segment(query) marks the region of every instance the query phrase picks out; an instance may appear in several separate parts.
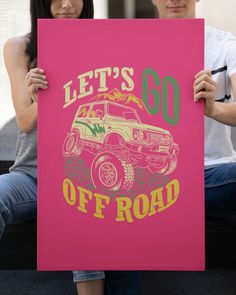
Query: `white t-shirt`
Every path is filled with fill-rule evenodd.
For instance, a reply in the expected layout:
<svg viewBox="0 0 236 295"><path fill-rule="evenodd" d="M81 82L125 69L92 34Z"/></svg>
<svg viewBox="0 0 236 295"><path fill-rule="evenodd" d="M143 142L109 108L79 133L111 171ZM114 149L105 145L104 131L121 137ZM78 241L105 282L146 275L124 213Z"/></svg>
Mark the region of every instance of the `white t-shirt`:
<svg viewBox="0 0 236 295"><path fill-rule="evenodd" d="M224 103L229 103L235 100L232 94L231 83L230 78L233 73L236 73L236 38L231 33L220 31L211 27L205 27L205 69L213 71L212 74L212 78L217 82L217 91L215 100ZM236 162L236 152L233 148L231 137L231 127L220 123L212 119L205 117L205 168L223 163Z"/></svg>

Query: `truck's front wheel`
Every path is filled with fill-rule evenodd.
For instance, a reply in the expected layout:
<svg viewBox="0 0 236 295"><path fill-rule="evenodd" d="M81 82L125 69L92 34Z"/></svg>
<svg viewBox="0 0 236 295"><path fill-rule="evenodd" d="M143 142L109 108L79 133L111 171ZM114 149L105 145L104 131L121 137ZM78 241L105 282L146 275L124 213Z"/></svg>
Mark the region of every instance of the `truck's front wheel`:
<svg viewBox="0 0 236 295"><path fill-rule="evenodd" d="M132 165L123 160L118 159L116 156L108 152L105 152L98 155L93 161L91 169L91 174L92 180L96 188L107 189L107 190L116 191L120 189L123 190L128 191L132 188L134 180L134 171Z"/></svg>

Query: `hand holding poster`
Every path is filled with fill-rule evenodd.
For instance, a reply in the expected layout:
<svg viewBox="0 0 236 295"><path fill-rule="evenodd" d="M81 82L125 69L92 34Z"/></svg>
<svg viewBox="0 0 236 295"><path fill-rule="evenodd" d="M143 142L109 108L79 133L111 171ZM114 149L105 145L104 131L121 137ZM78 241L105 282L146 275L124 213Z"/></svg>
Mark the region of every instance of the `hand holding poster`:
<svg viewBox="0 0 236 295"><path fill-rule="evenodd" d="M39 24L39 66L45 70L49 83L49 90L40 93L39 106L39 204L38 269L204 269L203 129L203 113L202 104L194 104L192 87L194 74L203 68L203 22L199 20L133 20L93 21L77 20L61 21L41 20Z"/></svg>

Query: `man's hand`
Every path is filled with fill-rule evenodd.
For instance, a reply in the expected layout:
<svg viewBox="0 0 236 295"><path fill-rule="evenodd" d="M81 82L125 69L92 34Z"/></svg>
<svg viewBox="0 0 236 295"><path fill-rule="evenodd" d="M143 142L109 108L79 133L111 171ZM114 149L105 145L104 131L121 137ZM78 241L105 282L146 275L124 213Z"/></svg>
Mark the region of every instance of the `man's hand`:
<svg viewBox="0 0 236 295"><path fill-rule="evenodd" d="M204 99L205 107L205 115L209 117L214 117L214 114L216 106L215 100L216 90L216 82L212 79L211 72L208 70L203 70L196 74L194 83L193 87L194 89L194 101L196 102L201 99Z"/></svg>

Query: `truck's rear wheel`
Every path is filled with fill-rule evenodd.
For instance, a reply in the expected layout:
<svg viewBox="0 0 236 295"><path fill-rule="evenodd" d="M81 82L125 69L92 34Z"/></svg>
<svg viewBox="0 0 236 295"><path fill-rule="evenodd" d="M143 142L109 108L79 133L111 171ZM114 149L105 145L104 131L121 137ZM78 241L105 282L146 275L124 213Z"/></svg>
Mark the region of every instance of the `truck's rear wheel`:
<svg viewBox="0 0 236 295"><path fill-rule="evenodd" d="M82 152L83 148L83 142L81 141L79 132L76 130L72 130L72 131L68 133L63 145L63 155L66 157L72 156L79 157Z"/></svg>

